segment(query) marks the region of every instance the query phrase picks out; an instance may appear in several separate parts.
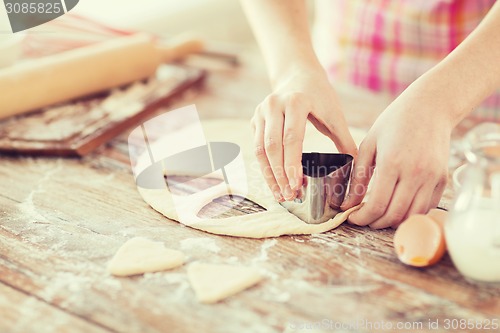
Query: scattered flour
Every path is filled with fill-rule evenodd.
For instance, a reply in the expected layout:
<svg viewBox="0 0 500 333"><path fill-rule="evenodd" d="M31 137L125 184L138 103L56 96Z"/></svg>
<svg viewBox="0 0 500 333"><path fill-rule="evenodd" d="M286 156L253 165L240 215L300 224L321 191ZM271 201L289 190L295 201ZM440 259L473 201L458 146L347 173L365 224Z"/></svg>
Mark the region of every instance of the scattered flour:
<svg viewBox="0 0 500 333"><path fill-rule="evenodd" d="M232 256L226 259L226 263L230 264L234 264L238 262L239 262L239 258L235 256Z"/></svg>
<svg viewBox="0 0 500 333"><path fill-rule="evenodd" d="M76 304L82 304L85 300L85 294L91 287L93 282L94 282L92 278L87 276L75 274L71 272L58 272L55 277L51 277L46 286L40 293L40 297L46 301L52 303L63 294L66 296L60 304L62 308L68 308Z"/></svg>
<svg viewBox="0 0 500 333"><path fill-rule="evenodd" d="M197 238L189 238L185 239L180 242L181 250L187 251L192 250L198 250L209 251L215 253L219 253L221 249L220 248L216 243L214 239L206 237L201 237Z"/></svg>
<svg viewBox="0 0 500 333"><path fill-rule="evenodd" d="M187 278L186 274L181 273L163 272L157 272L155 273L145 273L141 282L147 284L154 284L159 289L163 289L168 290L169 299L178 300L180 301L186 297L185 293L190 289L190 285ZM164 286L166 288L161 288L162 285L174 285L176 288L172 291L170 287Z"/></svg>
<svg viewBox="0 0 500 333"><path fill-rule="evenodd" d="M333 293L338 294L359 293L371 292L372 291L377 289L381 287L380 285L335 285L337 286L328 287Z"/></svg>
<svg viewBox="0 0 500 333"><path fill-rule="evenodd" d="M277 239L273 238L274 239L269 239L263 242L261 246L260 254L252 260L252 263L255 264L259 262L264 262L268 260L268 249L276 245L277 243Z"/></svg>
<svg viewBox="0 0 500 333"><path fill-rule="evenodd" d="M332 249L337 249L339 248L339 244L338 243L334 243L330 241L325 240L325 239L314 237L313 237L309 240L312 242L327 246L328 247Z"/></svg>
<svg viewBox="0 0 500 333"><path fill-rule="evenodd" d="M33 297L29 297L27 300L21 303L16 306L16 310L19 314L12 332L28 332L33 331L35 322L36 324L37 331L42 332L56 332L61 331L69 326L67 324L71 324L74 319L69 315L47 316L43 314L47 312L45 310L48 305Z"/></svg>
<svg viewBox="0 0 500 333"><path fill-rule="evenodd" d="M285 303L289 301L291 297L290 293L288 291L284 291L274 286L268 286L262 294L262 298L268 301L276 302L281 303Z"/></svg>
<svg viewBox="0 0 500 333"><path fill-rule="evenodd" d="M34 195L45 192L45 184L51 181L54 175L63 170L63 165L61 159L57 159L55 167L50 167L40 179L35 186L35 187L28 195L24 201L17 205L24 219L28 218L38 222L50 222L40 213L39 213L34 203Z"/></svg>

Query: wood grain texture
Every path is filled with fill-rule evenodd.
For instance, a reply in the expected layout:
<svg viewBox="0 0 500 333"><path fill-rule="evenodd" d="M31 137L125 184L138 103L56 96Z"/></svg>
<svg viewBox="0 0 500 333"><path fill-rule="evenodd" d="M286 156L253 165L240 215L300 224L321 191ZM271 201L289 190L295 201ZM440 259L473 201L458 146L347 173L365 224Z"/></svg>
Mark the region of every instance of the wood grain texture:
<svg viewBox="0 0 500 333"><path fill-rule="evenodd" d="M185 227L153 211L138 195L130 169L126 133L82 159L1 157L0 172L0 315L0 330L4 332L38 331L87 332L274 332L292 331L302 323L313 323L328 320L349 323L355 320L422 323L425 329L429 320L460 319L500 318L500 289L468 283L454 268L448 256L436 266L425 269L408 268L397 260L392 248L393 231L354 227L346 224L325 234L305 236L285 236L267 240L235 238L213 235ZM188 256L188 263L196 261L254 266L259 268L266 278L261 284L216 305L199 305L188 283L185 266L169 271L128 278L115 278L106 273L106 264L125 240L138 236L164 242L166 246L183 250ZM269 89L257 53L246 50L241 69L212 71L205 89L180 101L170 108L195 103L203 120L225 116L250 118L254 107ZM371 107L358 108L360 104L348 102L361 99L359 91L341 90L348 120L351 124L367 128L386 100L366 95ZM370 328L360 327L353 331L372 332ZM205 209L215 209L223 201ZM365 112L364 123L362 116L353 112Z"/></svg>
<svg viewBox="0 0 500 333"><path fill-rule="evenodd" d="M0 299L0 312L2 316L0 323L0 331L5 332L25 332L32 331L35 326L37 331L68 332L80 331L84 332L95 333L109 332L108 330L101 328L98 324L90 323L85 319L80 318L50 305L42 300L9 287L0 283L0 293L2 296Z"/></svg>
<svg viewBox="0 0 500 333"><path fill-rule="evenodd" d="M160 107L169 105L177 98L191 88L199 88L205 79L206 71L173 65L164 65L158 69L158 75L142 82L137 82L122 88L83 99L45 108L36 112L16 116L0 122L0 153L16 155L52 156L83 156L127 130L138 125L144 121Z"/></svg>

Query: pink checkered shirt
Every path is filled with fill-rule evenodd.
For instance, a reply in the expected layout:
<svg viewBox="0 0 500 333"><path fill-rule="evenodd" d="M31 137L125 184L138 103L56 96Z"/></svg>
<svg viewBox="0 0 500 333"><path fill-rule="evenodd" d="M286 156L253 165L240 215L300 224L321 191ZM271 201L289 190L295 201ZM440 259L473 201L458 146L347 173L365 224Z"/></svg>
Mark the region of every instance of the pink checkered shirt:
<svg viewBox="0 0 500 333"><path fill-rule="evenodd" d="M347 81L376 92L385 92L396 96L417 78L447 55L477 26L496 0L319 0L317 8L317 42L322 44L329 39L331 44L326 51L331 56L321 57L333 81ZM500 120L500 91L483 102L473 114L487 120ZM331 43L332 31L338 43ZM321 35L320 30L327 30L330 35Z"/></svg>

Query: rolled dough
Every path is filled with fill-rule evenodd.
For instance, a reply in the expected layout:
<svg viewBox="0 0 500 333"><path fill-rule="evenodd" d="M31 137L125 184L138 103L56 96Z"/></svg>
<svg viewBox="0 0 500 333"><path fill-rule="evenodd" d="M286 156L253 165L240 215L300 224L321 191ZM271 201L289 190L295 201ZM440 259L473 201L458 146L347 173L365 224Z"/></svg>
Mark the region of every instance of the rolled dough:
<svg viewBox="0 0 500 333"><path fill-rule="evenodd" d="M198 300L203 303L215 303L228 297L238 293L258 283L262 278L257 269L250 267L246 267L226 265L219 265L200 263L196 262L189 265L187 271L189 281L196 294Z"/></svg>
<svg viewBox="0 0 500 333"><path fill-rule="evenodd" d="M146 273L147 272L156 272L174 268L182 265L185 260L185 256L182 252L165 248L163 243L153 241L140 237L136 237L129 240L121 246L115 255L108 264L108 270L112 275L119 276L127 276Z"/></svg>
<svg viewBox="0 0 500 333"><path fill-rule="evenodd" d="M254 238L276 237L287 234L308 234L321 233L337 227L345 221L351 212L359 208L358 206L337 215L332 219L321 224L307 224L289 212L275 201L262 176L260 169L253 152L253 138L249 122L245 120L211 120L203 122L203 128L207 142L216 141L223 141L236 143L240 146L246 171L246 179L240 179L248 188L248 192L239 190L238 184L231 184L232 194L243 196L264 207L268 211L251 214L220 219L216 218L201 218L196 215L200 210L214 199L227 194L226 184L222 183L203 191L184 197L176 196L174 205L171 193L167 189L161 190L146 189L138 187L139 192L145 201L153 208L167 217L190 227L216 234ZM333 142L314 129L312 125L308 124L304 146L304 151L327 152L337 152ZM174 141L177 149L185 143L187 149L192 148L186 140L180 139L188 137L189 127L178 132L166 135L152 145L172 145ZM367 133L356 129L351 129L351 134L358 145ZM181 218L176 212L182 211ZM143 160L148 160L146 155Z"/></svg>

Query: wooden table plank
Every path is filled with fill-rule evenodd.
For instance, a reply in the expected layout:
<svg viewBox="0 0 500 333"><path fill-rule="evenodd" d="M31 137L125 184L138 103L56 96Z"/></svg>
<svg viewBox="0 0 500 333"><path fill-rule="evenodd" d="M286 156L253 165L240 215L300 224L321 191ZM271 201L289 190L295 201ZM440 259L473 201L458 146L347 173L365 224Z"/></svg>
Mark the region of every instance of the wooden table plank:
<svg viewBox="0 0 500 333"><path fill-rule="evenodd" d="M365 316L366 321L381 318L389 320L420 321L426 319L443 319L452 316L479 318L498 313L500 293L476 288L462 281L450 286L449 281L459 276L449 276L450 270L440 266L424 271L407 268L399 264L382 244L390 241L390 231L375 232L375 236L366 238L362 230L346 226L324 236L279 237L268 251L268 261L261 253L273 240L237 239L210 235L223 251L216 256L201 249L187 253L194 259L223 262L232 261L235 256L241 264L256 264L267 272L267 281L261 286L227 302L212 307L198 304L187 286L183 268L170 273L147 274L144 278L120 279L109 277L104 271L104 265L120 244L112 236L86 237L80 234L81 242L70 238L72 245L61 245L51 240L38 244L30 243L31 234L27 231L15 236L0 232L3 242L0 251L9 253L9 263L2 258L0 275L3 281L65 309L69 312L118 331L124 330L134 324L125 319L132 318L141 323L141 331L161 332L164 323L190 325L184 321L186 311L198 321L211 324L216 332L225 324L212 316L225 314L235 316L229 331L259 324L277 325L280 330L290 321L330 318L335 314L335 319L348 321L354 309ZM164 241L177 247L174 240L182 243L186 236L161 233L156 237L138 228L133 234ZM259 323L246 322L244 317L254 313L256 308L265 313L267 320L258 319ZM54 239L67 239L67 230L54 228L51 233ZM367 249L358 245L365 241L377 250ZM156 310L158 317L145 312L143 307ZM430 288L423 281L429 280L427 273L434 278ZM384 307L372 307L383 297ZM192 231L186 228L174 228L171 232ZM172 273L177 284L171 285ZM276 309L284 301L287 306ZM172 323L166 318L177 318ZM178 326L180 332L186 327Z"/></svg>
<svg viewBox="0 0 500 333"><path fill-rule="evenodd" d="M85 332L94 333L112 332L78 317L69 314L36 298L0 283L0 311L1 315L0 326L0 332L19 333L31 331L36 327L37 332L59 332L63 333L76 332Z"/></svg>
<svg viewBox="0 0 500 333"><path fill-rule="evenodd" d="M174 332L283 332L303 323L313 323L325 319L349 323L356 319L373 321L405 321L426 324L431 320L450 318L477 319L500 317L500 289L474 285L468 282L456 271L448 256L437 265L426 269L415 269L404 266L396 258L392 248L393 230L378 231L345 225L325 234L306 236L285 236L269 240L246 239L213 235L185 227L167 219L150 208L138 194L131 174L127 153L127 132L122 136L83 159L16 158L0 157L0 291L8 289L8 303L53 318L55 322L75 321L72 331L102 330L107 331ZM197 302L187 282L186 268L128 278L112 278L105 270L106 264L121 244L137 235L164 242L169 247L182 249L189 257L189 261L238 264L258 267L266 277L263 283L219 304L203 305ZM193 100L188 98L179 102L178 106L195 102L203 120L223 116L250 118L254 107L269 89L262 72L251 66L260 59L247 52L247 67L211 73L205 90ZM365 105L348 95L343 99L346 106L351 106L347 117L352 124L367 128L385 102L375 103L376 97L368 96ZM6 330L15 330L12 319L6 324ZM35 324L25 326L29 330L38 328ZM372 332L367 328L359 328L359 332ZM30 296L37 301L24 302Z"/></svg>

